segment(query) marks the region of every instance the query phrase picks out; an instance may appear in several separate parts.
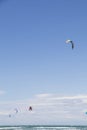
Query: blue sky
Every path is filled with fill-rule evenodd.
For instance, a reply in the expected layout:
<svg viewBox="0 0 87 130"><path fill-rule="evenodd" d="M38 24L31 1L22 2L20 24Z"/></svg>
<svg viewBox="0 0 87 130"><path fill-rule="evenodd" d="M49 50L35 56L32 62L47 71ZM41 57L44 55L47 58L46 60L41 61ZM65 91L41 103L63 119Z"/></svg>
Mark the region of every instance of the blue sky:
<svg viewBox="0 0 87 130"><path fill-rule="evenodd" d="M86 81L87 74L86 70L87 64L86 55L87 57L87 49L86 51L87 46L86 42L87 26L86 27L87 21L87 0L72 0L74 1L66 0L25 0L13 0L15 1L7 0L0 0L0 101L3 105L3 103L7 103L11 106L10 102L23 101L32 99L41 94L43 95L50 94L61 96L70 96L87 95L87 79ZM71 49L71 46L66 44L65 41L68 39L74 40L75 46L74 50ZM48 121L49 123L49 118ZM84 120L83 123L84 125Z"/></svg>

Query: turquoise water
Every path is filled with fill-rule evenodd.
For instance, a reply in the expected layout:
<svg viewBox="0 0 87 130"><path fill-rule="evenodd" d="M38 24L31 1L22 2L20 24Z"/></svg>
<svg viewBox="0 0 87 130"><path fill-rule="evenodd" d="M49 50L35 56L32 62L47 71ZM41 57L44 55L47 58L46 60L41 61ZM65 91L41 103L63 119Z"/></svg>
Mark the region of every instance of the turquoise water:
<svg viewBox="0 0 87 130"><path fill-rule="evenodd" d="M0 130L87 130L87 126L0 126Z"/></svg>

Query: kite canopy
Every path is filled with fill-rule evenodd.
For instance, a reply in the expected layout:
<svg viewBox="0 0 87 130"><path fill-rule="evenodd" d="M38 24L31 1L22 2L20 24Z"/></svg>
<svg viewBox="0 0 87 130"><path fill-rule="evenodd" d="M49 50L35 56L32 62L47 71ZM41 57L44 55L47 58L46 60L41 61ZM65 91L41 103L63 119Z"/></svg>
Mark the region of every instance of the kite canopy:
<svg viewBox="0 0 87 130"><path fill-rule="evenodd" d="M72 40L66 40L66 43L69 44L69 42L72 46L72 50L74 48L74 44Z"/></svg>

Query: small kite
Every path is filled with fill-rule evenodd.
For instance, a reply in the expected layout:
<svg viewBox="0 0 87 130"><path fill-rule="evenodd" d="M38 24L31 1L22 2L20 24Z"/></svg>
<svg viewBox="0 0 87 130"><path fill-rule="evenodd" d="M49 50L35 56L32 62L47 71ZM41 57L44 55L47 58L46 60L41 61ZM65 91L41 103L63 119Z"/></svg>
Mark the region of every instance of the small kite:
<svg viewBox="0 0 87 130"><path fill-rule="evenodd" d="M67 45L68 44L71 43L72 47L73 50L74 48L74 44L72 40L66 40Z"/></svg>
<svg viewBox="0 0 87 130"><path fill-rule="evenodd" d="M87 115L87 112L84 113Z"/></svg>
<svg viewBox="0 0 87 130"><path fill-rule="evenodd" d="M32 107L30 105L29 110L30 111L32 111Z"/></svg>
<svg viewBox="0 0 87 130"><path fill-rule="evenodd" d="M9 117L9 118L16 115L18 113L18 109L16 108L10 112Z"/></svg>

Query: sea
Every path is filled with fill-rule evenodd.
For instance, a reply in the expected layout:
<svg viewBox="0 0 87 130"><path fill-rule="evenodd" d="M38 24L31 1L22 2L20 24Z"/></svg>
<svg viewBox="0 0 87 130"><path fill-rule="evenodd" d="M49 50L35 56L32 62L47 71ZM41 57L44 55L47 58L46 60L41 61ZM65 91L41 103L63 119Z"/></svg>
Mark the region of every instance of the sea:
<svg viewBox="0 0 87 130"><path fill-rule="evenodd" d="M87 130L87 126L0 126L0 130Z"/></svg>

